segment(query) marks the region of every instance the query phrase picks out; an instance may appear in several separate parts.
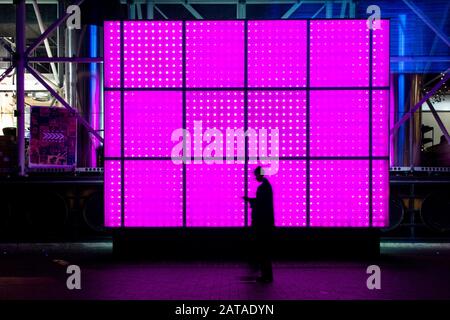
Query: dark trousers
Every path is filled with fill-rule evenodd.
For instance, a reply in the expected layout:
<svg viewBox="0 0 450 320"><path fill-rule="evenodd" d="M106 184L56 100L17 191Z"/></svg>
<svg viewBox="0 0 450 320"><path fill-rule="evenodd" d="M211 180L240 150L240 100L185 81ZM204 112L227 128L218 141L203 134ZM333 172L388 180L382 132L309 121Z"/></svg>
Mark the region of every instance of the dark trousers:
<svg viewBox="0 0 450 320"><path fill-rule="evenodd" d="M265 279L273 279L273 275L271 257L272 243L272 230L268 228L253 228L252 232L253 252L254 252L253 259L253 263L257 265L261 273L261 277Z"/></svg>

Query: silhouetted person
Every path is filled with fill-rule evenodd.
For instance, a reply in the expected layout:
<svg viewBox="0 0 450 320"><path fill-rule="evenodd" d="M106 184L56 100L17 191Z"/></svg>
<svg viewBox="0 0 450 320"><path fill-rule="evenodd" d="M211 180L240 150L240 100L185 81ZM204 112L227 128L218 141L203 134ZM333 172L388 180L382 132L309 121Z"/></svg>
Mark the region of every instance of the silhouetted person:
<svg viewBox="0 0 450 320"><path fill-rule="evenodd" d="M257 167L254 172L257 181L261 183L258 188L256 194L256 198L243 197L249 203L252 209L251 220L251 225L256 261L261 269L261 276L256 280L263 282L273 282L273 276L271 258L271 240L274 227L274 218L273 195L272 188L268 180L264 176L264 172L261 167Z"/></svg>

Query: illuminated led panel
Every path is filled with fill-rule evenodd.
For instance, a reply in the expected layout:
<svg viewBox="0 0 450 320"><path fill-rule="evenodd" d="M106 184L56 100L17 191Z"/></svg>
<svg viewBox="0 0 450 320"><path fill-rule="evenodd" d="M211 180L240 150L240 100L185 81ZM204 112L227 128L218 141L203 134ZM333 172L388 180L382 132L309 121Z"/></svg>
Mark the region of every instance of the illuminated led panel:
<svg viewBox="0 0 450 320"><path fill-rule="evenodd" d="M248 21L248 87L306 87L306 54L307 50L306 31L307 24L306 21L294 20L275 20L271 21Z"/></svg>
<svg viewBox="0 0 450 320"><path fill-rule="evenodd" d="M104 67L105 87L112 87L116 88L120 87L121 83L121 58L120 35L120 22L105 22L104 27Z"/></svg>
<svg viewBox="0 0 450 320"><path fill-rule="evenodd" d="M319 20L310 22L310 73L311 77L310 82L311 86L326 87L344 87L369 86L369 30L366 24L366 20Z"/></svg>
<svg viewBox="0 0 450 320"><path fill-rule="evenodd" d="M186 93L186 127L190 133L192 141L192 155L197 158L203 154L210 156L221 157L228 155L238 156L241 149L240 156L244 155L243 144L238 145L238 138L235 138L233 144L225 144L228 136L231 141L233 132L227 132L227 129L233 130L237 137L239 137L237 130L241 129L242 134L244 127L244 95L243 91L191 91ZM201 122L202 132L200 137L200 130L194 130L195 122ZM216 143L215 148L217 152L209 152L208 145L213 149L212 143ZM202 146L194 141L203 141Z"/></svg>
<svg viewBox="0 0 450 320"><path fill-rule="evenodd" d="M310 167L310 225L313 227L369 227L369 160L312 160Z"/></svg>
<svg viewBox="0 0 450 320"><path fill-rule="evenodd" d="M244 21L186 21L186 83L188 87L244 87Z"/></svg>
<svg viewBox="0 0 450 320"><path fill-rule="evenodd" d="M187 171L186 176L187 182L186 197L187 213L186 211L187 226L196 227L240 227L244 226L244 202L242 198L244 195L244 165L238 164L192 164L186 166Z"/></svg>
<svg viewBox="0 0 450 320"><path fill-rule="evenodd" d="M267 147L272 149L266 151L265 155L274 156L278 155L282 157L291 156L306 156L306 91L248 91L248 127L256 131L254 134L250 129L249 137L266 135ZM274 155L275 147L269 144L272 140L270 134L277 135L273 129L278 129L279 150ZM249 143L249 155L256 154L258 148L265 148L265 145L257 145ZM260 130L266 128L266 132Z"/></svg>
<svg viewBox="0 0 450 320"><path fill-rule="evenodd" d="M105 127L105 138L104 151L105 157L121 157L121 93L118 91L105 91L104 96L105 115L104 119Z"/></svg>
<svg viewBox="0 0 450 320"><path fill-rule="evenodd" d="M389 90L374 90L372 94L372 152L373 156L389 156L389 118Z"/></svg>
<svg viewBox="0 0 450 320"><path fill-rule="evenodd" d="M146 21L133 21L124 23L124 81L125 87L139 88L144 87L182 87L182 22Z"/></svg>
<svg viewBox="0 0 450 320"><path fill-rule="evenodd" d="M373 76L372 81L372 86L389 86L389 62L390 64L389 55L389 20L379 20L378 22L380 25L381 29L373 29L372 54L372 66L373 64L372 72Z"/></svg>
<svg viewBox="0 0 450 320"><path fill-rule="evenodd" d="M369 96L367 91L357 90L339 90L335 91L321 90L312 90L310 94L310 156L369 156Z"/></svg>
<svg viewBox="0 0 450 320"><path fill-rule="evenodd" d="M121 161L113 161L105 160L104 167L104 183L105 187L104 199L105 221L105 226L110 227L117 227L121 226L121 192L122 188L121 181Z"/></svg>
<svg viewBox="0 0 450 320"><path fill-rule="evenodd" d="M372 164L372 205L372 225L375 227L387 227L389 224L389 173L388 160L374 160Z"/></svg>
<svg viewBox="0 0 450 320"><path fill-rule="evenodd" d="M270 165L273 172L276 167L279 171L273 175L266 176L272 186L274 200L275 220L275 225L279 227L302 227L306 226L306 161L300 160L280 160L275 163L273 160ZM249 172L248 183L249 189L248 196L253 198L256 197L256 191L260 183L256 181L253 172L257 165L249 167L248 174ZM249 206L249 218L248 216L249 226L251 223L251 210Z"/></svg>
<svg viewBox="0 0 450 320"><path fill-rule="evenodd" d="M182 93L175 91L128 91L124 93L124 118L125 122L124 145L125 157L170 157L172 148L171 137L173 131L182 127Z"/></svg>
<svg viewBox="0 0 450 320"><path fill-rule="evenodd" d="M182 226L183 220L183 189L182 166L173 164L171 160L160 161L130 160L125 162L125 226L132 227L171 227Z"/></svg>

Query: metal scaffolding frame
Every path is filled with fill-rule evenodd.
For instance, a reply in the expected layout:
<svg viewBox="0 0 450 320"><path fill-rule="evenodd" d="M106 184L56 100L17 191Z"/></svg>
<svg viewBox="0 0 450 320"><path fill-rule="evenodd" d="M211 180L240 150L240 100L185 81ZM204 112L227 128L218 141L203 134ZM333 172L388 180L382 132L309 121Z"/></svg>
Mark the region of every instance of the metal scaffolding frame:
<svg viewBox="0 0 450 320"><path fill-rule="evenodd" d="M53 57L48 43L48 37L53 32L70 17L73 13L66 13L60 17L50 26L46 30L44 27L36 0L27 1L32 4L36 14L41 33L41 35L26 49L25 29L26 21L26 0L16 0L16 46L15 51L9 44L4 41L0 42L13 57L13 63L0 77L0 81L3 79L16 68L17 78L16 88L17 92L17 132L18 154L18 161L19 175L26 175L25 160L25 73L26 70L48 90L52 96L75 115L80 123L97 139L103 143L103 137L85 120L83 116L62 97L52 87L48 82L51 82L28 64L31 62L45 62L51 64L53 73L57 82L60 78L54 63L102 63L104 59L92 58L58 57ZM44 42L47 51L48 57L44 58L36 58L30 57L30 54ZM77 0L73 5L81 5L85 0ZM58 4L58 1L49 1L49 3Z"/></svg>
<svg viewBox="0 0 450 320"><path fill-rule="evenodd" d="M83 117L70 103L71 99L67 102L50 84L55 85L28 64L37 62L50 63L51 69L59 88L61 88L63 76L61 71L54 65L60 63L103 63L103 58L93 58L61 57L59 46L60 45L59 34L57 39L58 52L57 57L52 56L48 41L49 35L60 27L71 14L65 12L58 9L60 13L59 18L46 29L40 16L37 0L0 0L0 4L16 4L16 44L12 43L0 37L0 45L5 48L13 58L12 63L0 76L0 82L5 78L15 69L17 74L17 122L19 171L19 175L25 175L25 95L24 86L26 70L31 74L66 108L75 114L82 125L99 141L103 143L103 138ZM128 4L129 19L143 19L143 6L146 6L146 19L154 19L155 10L165 19L169 18L158 5L165 4L177 4L181 6L196 19L204 18L192 5L236 5L236 19L246 19L247 5L268 5L281 4L290 5L289 9L281 15L280 19L287 19L307 5L322 5L311 18L315 18L324 11L327 18L333 18L333 11L339 6L339 15L334 18L354 18L356 11L356 1L350 0L216 0L120 0L122 4ZM443 72L441 81L430 91L406 114L399 120L391 130L390 135L394 134L402 124L409 120L414 112L420 109L422 103L427 103L449 143L450 137L438 114L434 109L429 99L449 78L450 69ZM35 12L41 34L27 49L25 45L26 4L32 4ZM446 45L450 46L449 37L437 26L410 0L402 0ZM391 62L406 61L434 61L445 62L450 61L449 56L422 56L414 57L403 56L399 57L391 57ZM30 54L43 43L47 53L47 57L31 57ZM39 0L39 4L51 4L60 5L59 0ZM74 4L79 5L85 0L77 0ZM10 61L4 59L0 61Z"/></svg>

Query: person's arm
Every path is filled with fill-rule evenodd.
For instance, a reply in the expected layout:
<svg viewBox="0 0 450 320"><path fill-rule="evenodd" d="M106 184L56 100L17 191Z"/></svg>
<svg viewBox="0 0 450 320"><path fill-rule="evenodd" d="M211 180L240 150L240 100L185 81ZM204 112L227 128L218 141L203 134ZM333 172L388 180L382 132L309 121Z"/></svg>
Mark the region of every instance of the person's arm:
<svg viewBox="0 0 450 320"><path fill-rule="evenodd" d="M244 197L242 198L247 202L249 202L250 206L253 208L256 201L256 198Z"/></svg>

